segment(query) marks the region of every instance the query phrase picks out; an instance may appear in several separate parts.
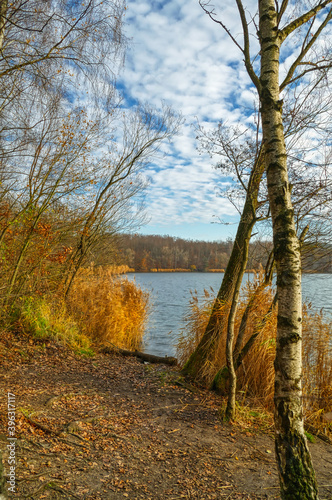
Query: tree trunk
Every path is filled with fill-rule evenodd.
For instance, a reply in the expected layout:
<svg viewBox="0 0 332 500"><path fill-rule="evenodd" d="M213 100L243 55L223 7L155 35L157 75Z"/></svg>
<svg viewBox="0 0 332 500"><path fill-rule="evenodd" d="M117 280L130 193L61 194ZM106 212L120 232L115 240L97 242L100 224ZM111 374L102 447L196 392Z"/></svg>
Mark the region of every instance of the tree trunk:
<svg viewBox="0 0 332 500"><path fill-rule="evenodd" d="M248 185L245 203L238 228L231 255L226 268L222 283L212 309L208 324L205 330L203 337L185 365L182 371L183 375L188 375L194 378L199 378L199 373L201 368L215 350L217 344L222 332L222 328L219 324L218 313L223 306L230 304L233 298L235 288L241 269L246 267L248 256L248 246L252 230L256 221L256 212L259 186L265 167L262 148L261 148L254 164Z"/></svg>
<svg viewBox="0 0 332 500"><path fill-rule="evenodd" d="M242 266L238 274L228 320L226 346L226 359L229 376L229 383L228 398L226 412L226 418L229 420L234 418L235 414L236 392L237 377L236 376L236 370L234 366L233 349L234 334L235 320L242 280L245 270L246 264L248 257L249 241L247 241L246 247L246 251L242 262Z"/></svg>
<svg viewBox="0 0 332 500"><path fill-rule="evenodd" d="M120 348L112 344L113 348L104 347L101 352L105 354L111 354L116 352L124 356L137 357L142 360L150 363L165 364L173 366L177 366L177 359L173 357L169 357L167 356L163 357L141 352L136 350L132 351L125 349Z"/></svg>
<svg viewBox="0 0 332 500"><path fill-rule="evenodd" d="M281 497L285 500L296 500L317 499L317 485L303 427L302 394L301 382L302 374L301 349L302 331L301 269L300 244L296 234L287 171L287 161L282 118L282 103L279 90L279 54L281 43L274 0L259 0L259 33L261 48L261 60L260 93L263 137L266 159L268 190L273 226L274 253L277 271L278 317L277 324L277 338L275 368L275 426L276 430L275 441L281 488Z"/></svg>

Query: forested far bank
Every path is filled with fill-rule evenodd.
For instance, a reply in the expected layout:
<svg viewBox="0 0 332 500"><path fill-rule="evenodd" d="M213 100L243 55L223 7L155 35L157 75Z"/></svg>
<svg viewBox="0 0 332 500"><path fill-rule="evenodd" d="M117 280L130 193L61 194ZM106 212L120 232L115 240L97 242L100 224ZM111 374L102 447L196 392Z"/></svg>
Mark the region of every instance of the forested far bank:
<svg viewBox="0 0 332 500"><path fill-rule="evenodd" d="M169 236L151 235L125 234L118 240L118 263L129 267L137 272L159 272L167 270L208 272L222 270L226 268L233 246L233 240L206 242L208 241L190 240ZM303 247L302 267L304 272L315 272L332 273L332 245L312 244L307 243ZM250 243L247 270L258 270L261 264L265 267L272 248L272 241L257 240Z"/></svg>

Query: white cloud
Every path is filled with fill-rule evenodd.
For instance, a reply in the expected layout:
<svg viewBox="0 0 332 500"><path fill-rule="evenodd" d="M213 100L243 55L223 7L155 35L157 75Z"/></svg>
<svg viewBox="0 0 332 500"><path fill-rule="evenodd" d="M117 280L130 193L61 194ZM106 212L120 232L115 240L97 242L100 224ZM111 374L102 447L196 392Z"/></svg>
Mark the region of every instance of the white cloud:
<svg viewBox="0 0 332 500"><path fill-rule="evenodd" d="M257 97L243 63L243 55L220 25L215 23L203 12L197 1L185 2L178 0L154 0L150 2L128 0L127 23L127 33L132 40L122 78L129 107L133 101L149 102L159 108L162 100L177 110L181 111L186 121L179 135L175 137L171 145L164 145L163 150L167 155L148 167L147 173L151 178L151 185L147 195L147 210L151 219L150 228L188 225L195 239L195 227L199 228L198 234L209 234L202 231L202 224L208 226L215 216L234 222L236 214L234 207L226 200L215 195L223 180L219 172L213 169L213 160L206 156L198 154L193 124L198 120L206 128L213 129L220 120L231 125L240 122L244 126L255 126L254 110L258 108ZM241 23L235 2L221 2L219 10L215 7L217 17L227 26L238 43L242 45L243 37ZM255 22L249 13L255 14L258 0L244 0L243 3L249 22L251 54L257 54L254 64L255 69L259 70L259 50ZM281 69L281 79L285 76L300 46L301 39L295 34L283 48ZM306 134L307 148L311 149L319 134L319 130L311 130ZM296 89L300 92L302 83Z"/></svg>
<svg viewBox="0 0 332 500"><path fill-rule="evenodd" d="M159 107L162 100L183 113L186 122L180 134L174 138L172 145L164 148L170 154L149 169L147 173L151 178L151 183L147 196L147 210L153 226L196 222L210 224L215 214L223 219L236 214L234 207L227 201L216 195L216 183L220 184L220 173L213 169L211 158L198 155L196 148L195 131L191 125L196 121L215 124L221 120L233 123L249 114L247 109L237 107L240 99L247 108L253 103L252 95L248 90L250 81L242 66L241 53L219 25L212 22L196 2L182 2L175 0L164 2L140 2L129 0L127 14L127 33L132 40L122 78L128 96L132 99L150 103ZM240 43L241 26L236 10L227 5L223 11L223 20L235 34Z"/></svg>

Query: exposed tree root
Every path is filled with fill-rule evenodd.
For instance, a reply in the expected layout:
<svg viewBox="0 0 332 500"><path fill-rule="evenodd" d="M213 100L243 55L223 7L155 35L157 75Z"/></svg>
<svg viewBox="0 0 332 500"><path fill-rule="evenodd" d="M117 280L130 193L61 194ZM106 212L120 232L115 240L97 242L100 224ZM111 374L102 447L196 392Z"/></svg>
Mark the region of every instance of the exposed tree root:
<svg viewBox="0 0 332 500"><path fill-rule="evenodd" d="M37 422L26 415L22 412L21 413L24 417L30 424L31 425L40 429L44 432L48 434L53 434L57 436L58 436L62 433L60 431L56 431L49 428Z"/></svg>

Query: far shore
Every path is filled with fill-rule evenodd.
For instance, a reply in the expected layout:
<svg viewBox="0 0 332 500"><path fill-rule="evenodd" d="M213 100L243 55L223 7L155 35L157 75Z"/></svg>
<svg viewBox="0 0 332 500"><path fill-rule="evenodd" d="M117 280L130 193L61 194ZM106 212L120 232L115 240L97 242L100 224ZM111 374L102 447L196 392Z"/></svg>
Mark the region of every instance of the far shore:
<svg viewBox="0 0 332 500"><path fill-rule="evenodd" d="M127 271L126 270L125 274L138 274L169 273L191 273L200 274L219 273L223 273L226 271L223 269L216 269L203 271L186 269L162 269L154 270L156 269L150 270L137 270L131 269ZM302 274L332 274L331 272L308 271L303 271ZM245 271L245 274L252 273L256 273L260 271L257 269L250 269Z"/></svg>

